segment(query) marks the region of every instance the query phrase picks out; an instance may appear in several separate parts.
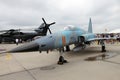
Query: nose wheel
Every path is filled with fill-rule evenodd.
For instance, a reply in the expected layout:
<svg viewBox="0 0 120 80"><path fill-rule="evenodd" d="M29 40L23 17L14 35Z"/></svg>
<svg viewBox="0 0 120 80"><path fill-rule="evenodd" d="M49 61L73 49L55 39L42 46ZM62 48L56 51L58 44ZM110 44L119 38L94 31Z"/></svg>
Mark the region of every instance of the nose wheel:
<svg viewBox="0 0 120 80"><path fill-rule="evenodd" d="M63 48L59 50L60 56L59 57L58 64L61 65L68 62L67 61L67 60L64 59L63 54L63 49L65 48Z"/></svg>
<svg viewBox="0 0 120 80"><path fill-rule="evenodd" d="M59 59L58 64L61 65L65 63L67 63L67 59L66 61L63 56L60 56Z"/></svg>

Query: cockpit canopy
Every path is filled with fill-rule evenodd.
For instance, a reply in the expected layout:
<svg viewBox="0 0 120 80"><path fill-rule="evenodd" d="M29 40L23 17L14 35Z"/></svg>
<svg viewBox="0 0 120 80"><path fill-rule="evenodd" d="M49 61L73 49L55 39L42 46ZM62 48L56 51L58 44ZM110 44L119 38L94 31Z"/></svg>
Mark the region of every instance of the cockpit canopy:
<svg viewBox="0 0 120 80"><path fill-rule="evenodd" d="M69 25L63 28L65 29L63 30L68 31L76 31L81 29L72 25Z"/></svg>

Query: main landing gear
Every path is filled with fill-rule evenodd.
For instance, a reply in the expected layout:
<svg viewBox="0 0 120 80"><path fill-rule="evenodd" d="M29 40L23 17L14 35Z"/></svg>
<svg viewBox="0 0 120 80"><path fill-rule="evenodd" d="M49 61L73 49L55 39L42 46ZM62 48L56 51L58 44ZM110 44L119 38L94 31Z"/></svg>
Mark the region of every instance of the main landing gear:
<svg viewBox="0 0 120 80"><path fill-rule="evenodd" d="M66 49L67 52L70 51L70 48L67 44Z"/></svg>
<svg viewBox="0 0 120 80"><path fill-rule="evenodd" d="M100 41L101 47L101 52L106 52L105 45L104 41L102 40Z"/></svg>
<svg viewBox="0 0 120 80"><path fill-rule="evenodd" d="M67 61L67 60L64 59L63 54L63 50L61 48L59 52L60 54L60 58L59 56L58 64L61 65L68 62Z"/></svg>

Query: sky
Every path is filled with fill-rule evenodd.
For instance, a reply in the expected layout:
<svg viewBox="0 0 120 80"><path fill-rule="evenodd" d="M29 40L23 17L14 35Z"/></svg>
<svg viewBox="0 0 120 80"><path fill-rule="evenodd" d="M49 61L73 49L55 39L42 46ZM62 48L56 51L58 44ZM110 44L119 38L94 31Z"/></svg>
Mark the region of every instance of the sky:
<svg viewBox="0 0 120 80"><path fill-rule="evenodd" d="M1 30L12 29L16 29L33 28L37 28L43 22L41 18L44 17L47 23L56 22L56 24L50 27L53 32L56 32L61 30L68 25L72 25L87 30L88 26L89 19L91 16L93 27L93 32L96 33L104 32L113 30L114 29L120 29L120 0L0 0L0 28Z"/></svg>

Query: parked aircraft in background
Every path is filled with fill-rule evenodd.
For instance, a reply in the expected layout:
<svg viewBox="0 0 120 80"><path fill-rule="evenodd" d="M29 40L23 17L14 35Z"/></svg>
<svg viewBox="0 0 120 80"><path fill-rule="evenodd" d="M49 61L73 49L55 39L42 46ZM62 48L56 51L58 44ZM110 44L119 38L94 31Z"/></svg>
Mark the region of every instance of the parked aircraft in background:
<svg viewBox="0 0 120 80"><path fill-rule="evenodd" d="M32 40L35 36L46 36L48 29L51 35L51 31L49 27L54 24L55 24L55 22L48 24L46 22L43 17L42 19L44 23L41 24L39 28L38 26L38 28L33 31L35 32L23 32L19 29L15 29L5 30L0 31L1 32L3 33L1 34L0 35L0 43L5 42L15 42L15 39L20 39L22 41Z"/></svg>
<svg viewBox="0 0 120 80"><path fill-rule="evenodd" d="M92 23L90 18L89 24L88 31L86 31L78 27L70 26L66 27L64 31L61 31L56 33L50 34L46 36L42 37L31 42L20 46L9 51L8 51L9 53L20 52L26 52L35 51L39 51L41 53L43 51L47 51L47 54L50 50L51 51L55 49L58 49L60 53L59 61L57 62L60 64L62 64L68 61L64 60L64 58L62 54L63 52L64 47L67 46L74 44L75 46L76 47L72 49L75 49L79 47L84 48L87 46L85 45L90 45L91 41L98 40L100 39L96 38L96 36L92 31Z"/></svg>

